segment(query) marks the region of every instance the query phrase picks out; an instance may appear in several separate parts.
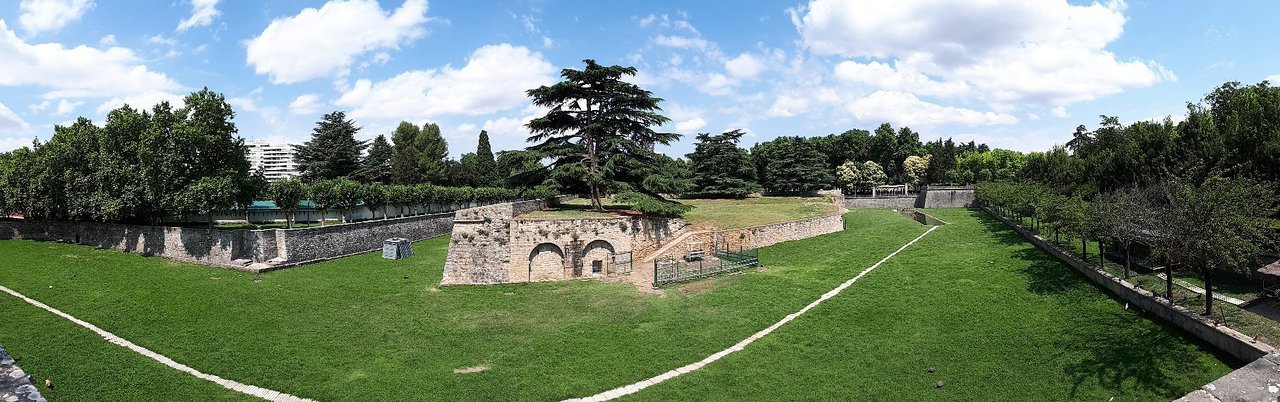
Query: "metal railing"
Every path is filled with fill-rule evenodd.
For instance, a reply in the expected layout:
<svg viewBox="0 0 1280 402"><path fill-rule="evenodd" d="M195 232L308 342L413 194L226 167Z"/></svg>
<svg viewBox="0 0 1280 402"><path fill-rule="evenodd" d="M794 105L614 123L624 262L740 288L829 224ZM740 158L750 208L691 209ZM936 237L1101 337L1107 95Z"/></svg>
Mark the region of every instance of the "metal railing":
<svg viewBox="0 0 1280 402"><path fill-rule="evenodd" d="M714 260L701 259L694 261L685 261L669 257L661 258L654 260L654 277L653 284L655 288L670 284L708 277L724 273L734 272L760 266L757 249L741 250L735 251L726 250L716 251Z"/></svg>

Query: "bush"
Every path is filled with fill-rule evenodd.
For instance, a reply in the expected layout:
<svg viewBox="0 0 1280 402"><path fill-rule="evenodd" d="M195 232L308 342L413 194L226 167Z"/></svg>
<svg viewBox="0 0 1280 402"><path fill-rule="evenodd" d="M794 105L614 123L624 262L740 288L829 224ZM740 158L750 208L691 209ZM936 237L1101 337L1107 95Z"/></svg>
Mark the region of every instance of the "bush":
<svg viewBox="0 0 1280 402"><path fill-rule="evenodd" d="M617 194L613 197L614 201L631 205L631 209L650 215L669 217L678 217L691 210L691 206L668 200L661 199L637 192L625 192Z"/></svg>

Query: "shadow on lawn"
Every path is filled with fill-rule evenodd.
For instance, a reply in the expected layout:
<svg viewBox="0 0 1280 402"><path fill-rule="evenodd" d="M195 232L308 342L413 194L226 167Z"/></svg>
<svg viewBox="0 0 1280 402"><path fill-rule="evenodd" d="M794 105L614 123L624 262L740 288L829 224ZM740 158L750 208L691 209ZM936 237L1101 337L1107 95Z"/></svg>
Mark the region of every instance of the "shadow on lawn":
<svg viewBox="0 0 1280 402"><path fill-rule="evenodd" d="M1074 360L1067 364L1063 371L1074 381L1070 395L1074 397L1079 386L1088 381L1095 381L1102 387L1122 394L1126 388L1143 390L1171 399L1178 398L1190 391L1177 387L1188 383L1178 377L1204 372L1209 368L1198 358L1197 341L1189 338L1178 330L1145 314L1125 311L1114 311L1078 317L1066 328L1065 339L1057 344ZM1218 354L1218 358L1228 362L1230 358ZM1151 325L1142 321L1154 321Z"/></svg>

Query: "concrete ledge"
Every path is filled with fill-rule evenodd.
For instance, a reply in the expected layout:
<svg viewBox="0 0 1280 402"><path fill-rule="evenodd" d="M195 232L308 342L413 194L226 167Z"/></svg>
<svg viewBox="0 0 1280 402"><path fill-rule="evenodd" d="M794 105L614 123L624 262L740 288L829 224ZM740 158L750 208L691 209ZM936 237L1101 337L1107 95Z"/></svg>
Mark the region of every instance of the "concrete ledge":
<svg viewBox="0 0 1280 402"><path fill-rule="evenodd" d="M44 402L45 398L41 395L36 387L28 380L27 375L17 364L15 360L10 356L4 348L0 345L0 401Z"/></svg>

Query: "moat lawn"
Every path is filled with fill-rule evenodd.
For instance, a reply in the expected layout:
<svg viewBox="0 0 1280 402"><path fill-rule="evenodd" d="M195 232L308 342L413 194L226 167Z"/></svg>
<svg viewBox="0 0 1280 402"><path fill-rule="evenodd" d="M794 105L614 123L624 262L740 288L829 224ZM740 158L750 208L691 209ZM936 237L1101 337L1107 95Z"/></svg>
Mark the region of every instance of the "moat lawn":
<svg viewBox="0 0 1280 402"><path fill-rule="evenodd" d="M772 246L760 252L766 269L667 288L665 297L637 292L632 285L591 281L438 288L447 240L442 238L416 243L414 259L388 262L374 253L265 274L256 282L254 275L78 246L24 241L0 241L0 284L202 371L246 383L317 400L550 400L590 395L657 375L715 353L790 314L924 232L927 228L888 210L856 210L846 215L846 232ZM1229 366L1196 341L1123 306L991 220L970 210L931 211L950 221L839 295L744 350L701 370L637 393L633 399L844 399L848 400L1001 399L1168 400L1226 374ZM241 395L181 374L107 342L81 328L6 294L0 296L0 341L37 380L53 380L48 398L114 400L243 399ZM461 375L453 370L479 367L485 370Z"/></svg>

